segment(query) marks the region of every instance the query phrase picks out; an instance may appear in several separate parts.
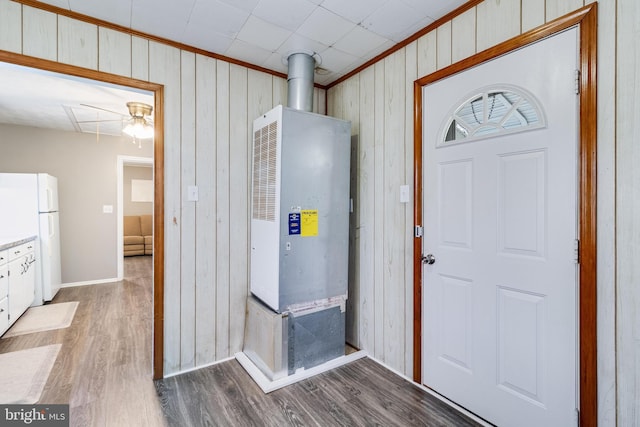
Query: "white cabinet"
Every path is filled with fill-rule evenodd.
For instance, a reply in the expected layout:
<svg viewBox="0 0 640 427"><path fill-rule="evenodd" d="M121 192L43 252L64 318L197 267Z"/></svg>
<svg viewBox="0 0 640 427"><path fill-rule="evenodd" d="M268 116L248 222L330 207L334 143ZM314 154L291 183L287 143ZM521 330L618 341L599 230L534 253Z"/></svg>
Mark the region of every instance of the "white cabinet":
<svg viewBox="0 0 640 427"><path fill-rule="evenodd" d="M35 241L31 240L23 243L19 241L15 246L5 245L6 249L0 250L0 334L4 333L26 310L33 303L35 290L35 264L36 260Z"/></svg>
<svg viewBox="0 0 640 427"><path fill-rule="evenodd" d="M4 332L9 326L8 290L8 250L0 251L0 334Z"/></svg>
<svg viewBox="0 0 640 427"><path fill-rule="evenodd" d="M35 284L35 253L34 242L28 242L23 244L9 249L9 314L10 318L8 322L13 323L32 303L34 298Z"/></svg>

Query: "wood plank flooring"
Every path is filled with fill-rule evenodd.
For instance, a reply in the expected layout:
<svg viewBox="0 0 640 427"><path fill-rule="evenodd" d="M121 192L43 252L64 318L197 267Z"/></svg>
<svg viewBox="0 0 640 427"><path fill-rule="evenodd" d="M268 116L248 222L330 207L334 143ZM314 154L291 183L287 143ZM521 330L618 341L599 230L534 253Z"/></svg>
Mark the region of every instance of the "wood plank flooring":
<svg viewBox="0 0 640 427"><path fill-rule="evenodd" d="M71 426L335 426L474 426L478 424L369 359L364 359L265 395L235 360L229 361L196 371L158 381L152 381L151 352L152 305L151 257L126 257L125 262L125 281L113 283L61 289L53 302L80 301L73 323L69 328L26 335L0 340L0 353L61 342L62 347L39 403L69 403Z"/></svg>

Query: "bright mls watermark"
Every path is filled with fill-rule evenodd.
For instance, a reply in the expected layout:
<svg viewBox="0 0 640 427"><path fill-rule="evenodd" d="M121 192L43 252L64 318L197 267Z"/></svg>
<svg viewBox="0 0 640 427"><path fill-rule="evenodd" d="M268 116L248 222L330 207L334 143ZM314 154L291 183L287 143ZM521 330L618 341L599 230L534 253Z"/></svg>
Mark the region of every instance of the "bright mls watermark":
<svg viewBox="0 0 640 427"><path fill-rule="evenodd" d="M69 427L69 404L57 404L47 405L43 404L41 405L0 405L0 427L19 426L59 427Z"/></svg>

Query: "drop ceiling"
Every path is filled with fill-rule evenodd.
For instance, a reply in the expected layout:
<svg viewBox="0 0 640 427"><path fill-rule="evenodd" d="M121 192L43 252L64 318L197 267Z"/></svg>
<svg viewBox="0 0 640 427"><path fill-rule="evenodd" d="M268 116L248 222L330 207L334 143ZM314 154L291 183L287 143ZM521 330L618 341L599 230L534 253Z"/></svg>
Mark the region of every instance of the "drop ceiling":
<svg viewBox="0 0 640 427"><path fill-rule="evenodd" d="M315 76L315 82L322 85L330 84L468 1L466 0L156 0L119 0L97 1L75 0L42 0L42 2L151 35L171 40L278 72L286 73L286 57L293 52L310 52L320 58L319 69ZM121 135L122 121L129 118L125 102L136 101L153 105L153 95L147 92L0 63L0 123L82 132Z"/></svg>
<svg viewBox="0 0 640 427"><path fill-rule="evenodd" d="M75 0L42 0L42 2L116 24L138 31L178 42L276 71L286 73L282 58L295 51L306 51L318 54L321 59L322 74L316 74L315 83L327 85L417 32L468 0L180 0L119 0L97 1Z"/></svg>

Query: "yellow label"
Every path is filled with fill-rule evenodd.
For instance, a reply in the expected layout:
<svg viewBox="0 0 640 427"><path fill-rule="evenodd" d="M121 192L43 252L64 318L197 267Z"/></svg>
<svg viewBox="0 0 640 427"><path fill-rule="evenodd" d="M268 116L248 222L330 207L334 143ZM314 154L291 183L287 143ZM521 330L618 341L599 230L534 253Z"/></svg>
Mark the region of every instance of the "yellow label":
<svg viewBox="0 0 640 427"><path fill-rule="evenodd" d="M316 236L318 235L318 210L303 210L300 212L301 218L301 236L305 237Z"/></svg>

